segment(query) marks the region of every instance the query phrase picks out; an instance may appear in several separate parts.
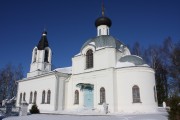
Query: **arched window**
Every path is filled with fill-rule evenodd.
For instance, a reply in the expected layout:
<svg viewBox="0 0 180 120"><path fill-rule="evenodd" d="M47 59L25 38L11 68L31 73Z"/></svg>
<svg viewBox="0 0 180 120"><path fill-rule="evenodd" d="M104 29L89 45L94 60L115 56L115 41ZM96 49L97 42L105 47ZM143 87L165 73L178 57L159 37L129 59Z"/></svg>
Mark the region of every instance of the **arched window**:
<svg viewBox="0 0 180 120"><path fill-rule="evenodd" d="M36 104L37 94L36 90L34 93L34 99L33 103Z"/></svg>
<svg viewBox="0 0 180 120"><path fill-rule="evenodd" d="M25 101L26 93L24 91L23 97L23 101Z"/></svg>
<svg viewBox="0 0 180 120"><path fill-rule="evenodd" d="M22 93L20 93L19 102L20 104L22 101Z"/></svg>
<svg viewBox="0 0 180 120"><path fill-rule="evenodd" d="M45 89L42 93L42 104L46 103L45 102Z"/></svg>
<svg viewBox="0 0 180 120"><path fill-rule="evenodd" d="M48 57L49 51L47 50L45 50L45 53L44 62L50 62L48 61Z"/></svg>
<svg viewBox="0 0 180 120"><path fill-rule="evenodd" d="M104 104L102 103L106 102L105 97L105 89L106 88L102 87L100 89L100 104Z"/></svg>
<svg viewBox="0 0 180 120"><path fill-rule="evenodd" d="M29 104L33 103L32 102L32 97L33 93L31 92L30 91L30 95Z"/></svg>
<svg viewBox="0 0 180 120"><path fill-rule="evenodd" d="M132 89L133 99L133 103L137 103L141 102L140 99L140 91L138 86L136 84L135 87L134 85Z"/></svg>
<svg viewBox="0 0 180 120"><path fill-rule="evenodd" d="M37 58L37 47L34 51L34 58L33 62L36 62Z"/></svg>
<svg viewBox="0 0 180 120"><path fill-rule="evenodd" d="M155 102L157 102L156 89L154 85L154 96Z"/></svg>
<svg viewBox="0 0 180 120"><path fill-rule="evenodd" d="M79 91L77 89L75 92L75 97L74 100L75 98L74 104L79 104Z"/></svg>
<svg viewBox="0 0 180 120"><path fill-rule="evenodd" d="M93 51L91 49L87 51L86 56L86 68L92 68L93 66Z"/></svg>
<svg viewBox="0 0 180 120"><path fill-rule="evenodd" d="M47 98L47 104L50 104L51 95L51 91L49 90L48 89Z"/></svg>

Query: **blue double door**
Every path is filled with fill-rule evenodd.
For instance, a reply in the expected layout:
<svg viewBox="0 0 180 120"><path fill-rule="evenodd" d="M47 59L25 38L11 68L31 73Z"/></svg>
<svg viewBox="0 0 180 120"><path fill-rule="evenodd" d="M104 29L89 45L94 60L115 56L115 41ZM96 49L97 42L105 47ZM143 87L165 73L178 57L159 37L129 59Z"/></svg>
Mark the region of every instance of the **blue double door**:
<svg viewBox="0 0 180 120"><path fill-rule="evenodd" d="M93 108L94 104L94 91L93 90L85 89L84 90L84 106L87 108Z"/></svg>

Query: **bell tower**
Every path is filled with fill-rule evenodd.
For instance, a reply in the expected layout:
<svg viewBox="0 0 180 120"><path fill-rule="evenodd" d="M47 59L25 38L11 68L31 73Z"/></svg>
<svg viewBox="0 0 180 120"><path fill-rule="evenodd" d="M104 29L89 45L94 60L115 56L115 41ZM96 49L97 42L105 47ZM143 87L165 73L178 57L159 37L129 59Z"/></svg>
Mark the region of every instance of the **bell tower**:
<svg viewBox="0 0 180 120"><path fill-rule="evenodd" d="M31 77L35 76L51 71L51 64L52 52L49 46L47 38L47 31L43 31L41 38L37 46L35 46L32 52L32 59L30 67L30 71L27 75L27 77Z"/></svg>

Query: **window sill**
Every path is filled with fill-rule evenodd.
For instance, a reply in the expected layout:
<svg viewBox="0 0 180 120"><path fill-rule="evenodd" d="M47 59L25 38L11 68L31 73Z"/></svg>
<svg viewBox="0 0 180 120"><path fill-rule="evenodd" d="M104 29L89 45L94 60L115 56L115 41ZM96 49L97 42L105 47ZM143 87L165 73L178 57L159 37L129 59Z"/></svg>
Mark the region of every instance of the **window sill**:
<svg viewBox="0 0 180 120"><path fill-rule="evenodd" d="M141 102L133 102L131 103L135 104L138 103L136 104L140 103L141 104L143 102L139 101Z"/></svg>
<svg viewBox="0 0 180 120"><path fill-rule="evenodd" d="M42 104L51 104L49 103L39 103Z"/></svg>
<svg viewBox="0 0 180 120"><path fill-rule="evenodd" d="M91 68L85 68L85 70L93 69L93 67L89 67Z"/></svg>

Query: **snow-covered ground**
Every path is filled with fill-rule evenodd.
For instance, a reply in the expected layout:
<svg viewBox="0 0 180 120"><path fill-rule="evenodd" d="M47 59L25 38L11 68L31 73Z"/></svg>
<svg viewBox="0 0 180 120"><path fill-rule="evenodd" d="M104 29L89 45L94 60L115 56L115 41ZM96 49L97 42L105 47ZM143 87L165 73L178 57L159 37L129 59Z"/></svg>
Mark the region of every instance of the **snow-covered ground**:
<svg viewBox="0 0 180 120"><path fill-rule="evenodd" d="M19 116L8 117L3 119L4 120L168 120L167 118L167 114L144 114L128 115L61 115L63 114L59 115L45 114L32 114L34 115L23 116L19 117Z"/></svg>

